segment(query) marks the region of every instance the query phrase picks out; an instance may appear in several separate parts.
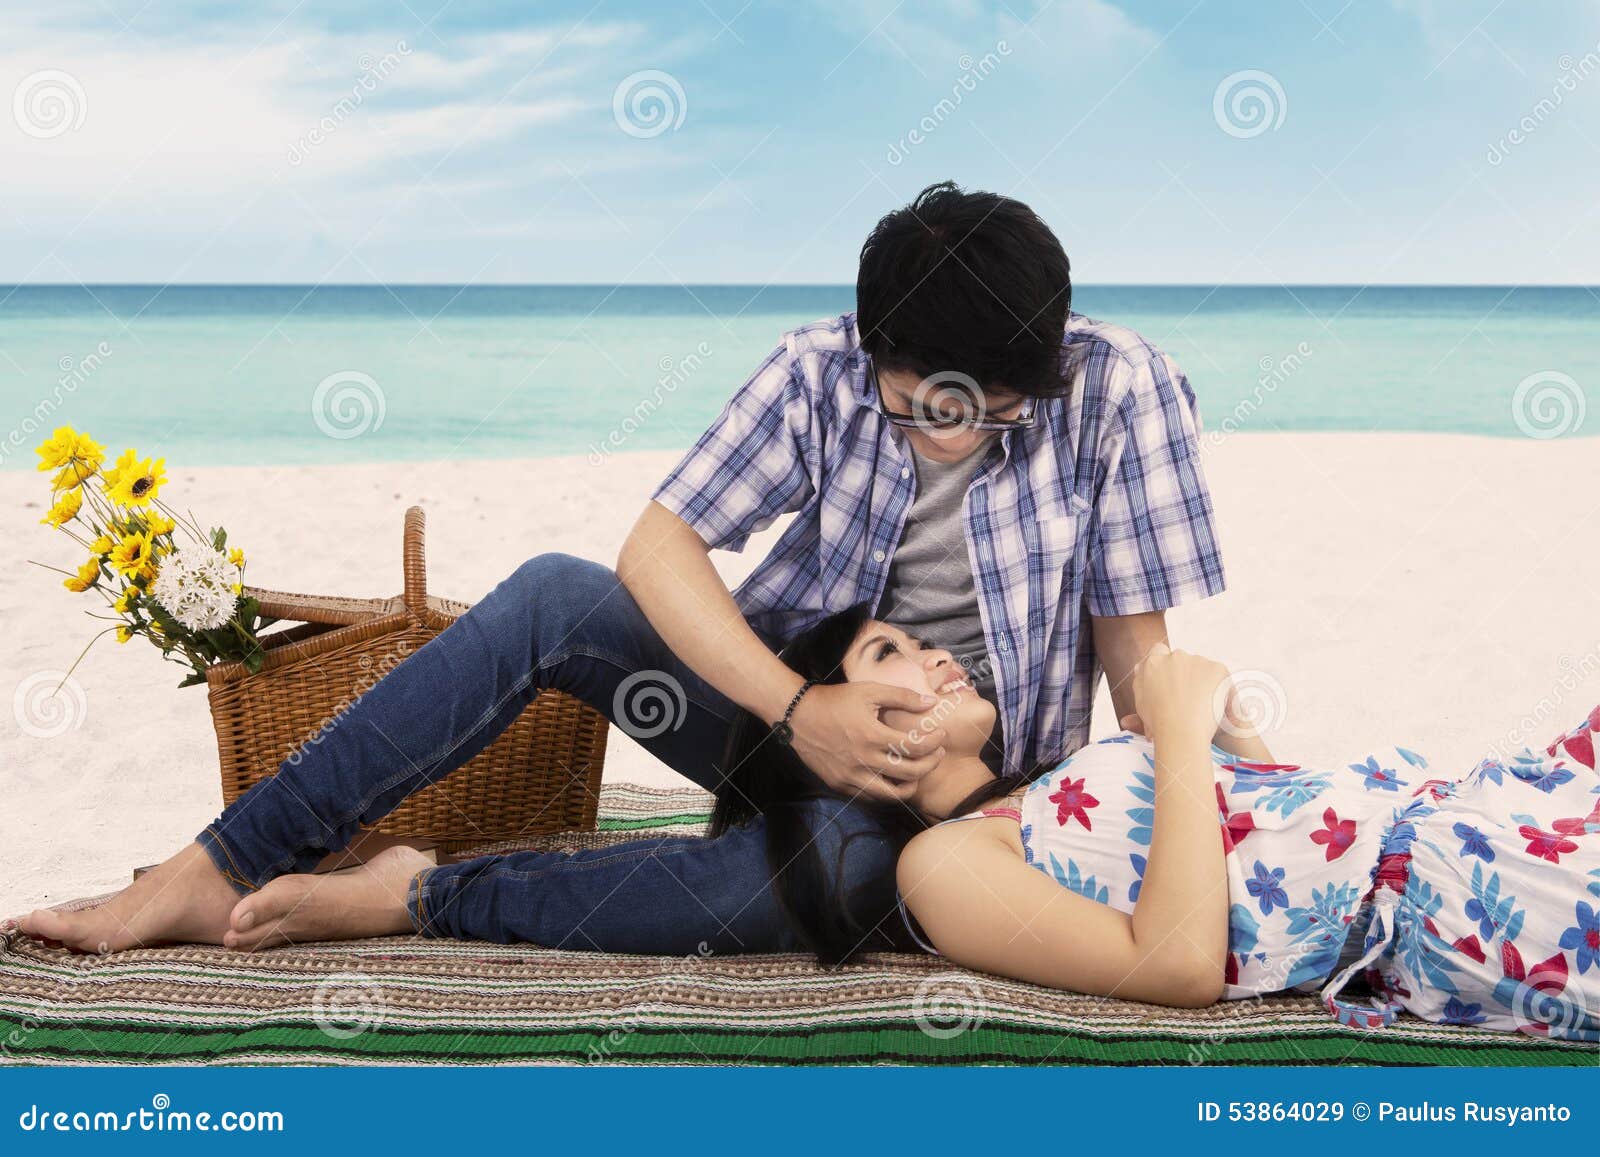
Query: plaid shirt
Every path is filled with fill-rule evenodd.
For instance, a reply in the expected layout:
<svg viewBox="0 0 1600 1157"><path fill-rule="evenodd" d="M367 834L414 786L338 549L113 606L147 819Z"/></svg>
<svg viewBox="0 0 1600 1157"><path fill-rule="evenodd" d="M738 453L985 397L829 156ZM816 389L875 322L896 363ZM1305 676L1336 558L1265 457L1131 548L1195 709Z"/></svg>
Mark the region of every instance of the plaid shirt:
<svg viewBox="0 0 1600 1157"><path fill-rule="evenodd" d="M1199 416L1193 392L1174 362L1134 332L1072 313L1063 340L1074 387L1066 397L1039 401L1032 428L1003 431L993 440L965 498L965 532L1002 721L1007 774L1022 774L1038 762L1060 759L1085 743L1100 670L1084 615L1117 616L1160 610L1220 592L1225 584L1209 496L1198 457ZM752 628L773 649L830 614L864 601L877 608L916 488L913 465L879 412L853 313L790 331L651 496L690 525L711 548L742 551L750 536L788 512L798 512L770 552L733 595Z"/></svg>

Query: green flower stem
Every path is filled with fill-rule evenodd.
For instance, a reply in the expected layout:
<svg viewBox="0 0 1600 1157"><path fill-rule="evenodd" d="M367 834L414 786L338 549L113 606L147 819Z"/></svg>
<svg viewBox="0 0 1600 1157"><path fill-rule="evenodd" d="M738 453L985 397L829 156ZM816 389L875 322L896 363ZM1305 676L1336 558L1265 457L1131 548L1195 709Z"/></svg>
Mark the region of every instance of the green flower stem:
<svg viewBox="0 0 1600 1157"><path fill-rule="evenodd" d="M107 628L96 633L85 646L64 674L63 678L56 689L57 692L70 677L98 639L109 633L113 633L117 628Z"/></svg>
<svg viewBox="0 0 1600 1157"><path fill-rule="evenodd" d="M44 563L29 559L25 560L31 565L38 566L44 569L53 571L57 573L71 577L76 577L76 572L69 571Z"/></svg>

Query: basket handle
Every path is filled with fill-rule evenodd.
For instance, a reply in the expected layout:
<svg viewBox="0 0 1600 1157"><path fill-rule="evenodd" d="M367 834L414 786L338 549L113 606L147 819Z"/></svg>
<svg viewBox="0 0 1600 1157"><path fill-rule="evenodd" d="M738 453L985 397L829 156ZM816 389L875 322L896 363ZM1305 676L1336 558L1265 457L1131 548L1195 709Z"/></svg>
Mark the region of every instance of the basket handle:
<svg viewBox="0 0 1600 1157"><path fill-rule="evenodd" d="M402 599L407 611L414 617L420 617L427 608L426 572L424 544L425 514L421 506L413 506L407 509L405 516L403 550L403 574L404 582Z"/></svg>

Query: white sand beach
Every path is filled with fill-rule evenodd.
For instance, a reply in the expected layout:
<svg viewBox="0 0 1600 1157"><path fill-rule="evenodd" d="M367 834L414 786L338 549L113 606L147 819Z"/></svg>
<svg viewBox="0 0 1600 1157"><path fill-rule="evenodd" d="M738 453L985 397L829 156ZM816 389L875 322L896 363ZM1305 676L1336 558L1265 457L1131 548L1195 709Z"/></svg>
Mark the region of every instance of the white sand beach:
<svg viewBox="0 0 1600 1157"><path fill-rule="evenodd" d="M1375 433L1371 434L1238 434L1206 450L1230 584L1226 595L1176 611L1170 618L1174 642L1229 662L1277 718L1272 741L1278 757L1311 764L1355 758L1370 745L1396 742L1426 754L1439 772L1462 772L1490 748L1546 742L1600 700L1600 440L1537 441ZM215 748L204 688L175 689L181 673L140 640L123 647L103 638L75 672L84 697L65 732L50 739L24 733L17 712L39 673L66 669L97 625L53 573L23 564L24 557L75 565L77 552L64 537L38 524L46 498L44 475L0 472L0 524L12 556L0 573L0 693L13 703L0 729L0 915L121 887L134 867L169 855L213 817L220 804ZM434 592L474 600L529 555L560 550L610 563L652 487L679 457L676 452L617 453L598 466L581 457L513 461L172 470L167 494L206 523L221 523L249 554L251 583L282 589L357 595L393 595L399 588L401 514L413 502L427 508L430 581ZM606 778L665 785L683 782L613 728ZM713 556L730 584L752 569L780 529L755 537L744 554ZM1096 732L1113 729L1103 693Z"/></svg>

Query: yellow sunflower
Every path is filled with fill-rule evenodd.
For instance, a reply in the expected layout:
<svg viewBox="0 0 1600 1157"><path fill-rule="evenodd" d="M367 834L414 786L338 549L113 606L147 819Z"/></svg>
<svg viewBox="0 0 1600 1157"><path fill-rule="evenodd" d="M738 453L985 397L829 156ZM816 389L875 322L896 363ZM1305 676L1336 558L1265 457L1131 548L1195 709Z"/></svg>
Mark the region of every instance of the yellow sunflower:
<svg viewBox="0 0 1600 1157"><path fill-rule="evenodd" d="M64 426L57 429L54 434L37 448L40 459L38 470L59 470L52 482L52 489L69 489L76 486L97 471L105 456L104 448L87 435L76 432L70 427Z"/></svg>
<svg viewBox="0 0 1600 1157"><path fill-rule="evenodd" d="M71 460L77 437L77 433L69 425L55 429L55 432L35 449L40 458L38 469L44 471L57 469L65 465Z"/></svg>
<svg viewBox="0 0 1600 1157"><path fill-rule="evenodd" d="M53 434L35 449L40 458L37 469L41 471L55 470L65 466L77 458L98 464L104 457L104 449L89 436L79 433L67 425L56 429Z"/></svg>
<svg viewBox="0 0 1600 1157"><path fill-rule="evenodd" d="M245 566L245 555L241 548L231 548L228 553L228 560L229 564L241 569Z"/></svg>
<svg viewBox="0 0 1600 1157"><path fill-rule="evenodd" d="M175 529L176 524L173 520L162 515L152 513L147 520L149 533L153 535L171 534Z"/></svg>
<svg viewBox="0 0 1600 1157"><path fill-rule="evenodd" d="M82 506L82 496L77 490L70 490L61 494L41 522L58 528L77 516Z"/></svg>
<svg viewBox="0 0 1600 1157"><path fill-rule="evenodd" d="M130 586L124 588L112 605L112 609L119 614L126 614L131 611L135 600L140 592L134 587Z"/></svg>
<svg viewBox="0 0 1600 1157"><path fill-rule="evenodd" d="M124 625L117 628L116 633L116 638L118 643L127 643L134 633L133 627Z"/></svg>
<svg viewBox="0 0 1600 1157"><path fill-rule="evenodd" d="M130 448L124 450L112 466L102 470L102 477L107 488L113 486L124 471L129 470L136 466L139 460L136 451Z"/></svg>
<svg viewBox="0 0 1600 1157"><path fill-rule="evenodd" d="M107 495L114 503L126 507L145 507L155 498L166 481L164 470L164 459L135 461L125 465L120 458L117 464L115 481L108 486Z"/></svg>
<svg viewBox="0 0 1600 1157"><path fill-rule="evenodd" d="M71 591L80 593L88 590L98 579L100 575L100 567L98 558L92 558L81 565L77 573L63 581L63 585Z"/></svg>
<svg viewBox="0 0 1600 1157"><path fill-rule="evenodd" d="M150 542L148 534L129 534L113 547L108 560L110 565L124 576L130 578L137 576L146 566L150 550Z"/></svg>
<svg viewBox="0 0 1600 1157"><path fill-rule="evenodd" d="M109 554L114 544L113 540L107 535L102 534L91 542L89 549L94 553L98 555L104 555Z"/></svg>

